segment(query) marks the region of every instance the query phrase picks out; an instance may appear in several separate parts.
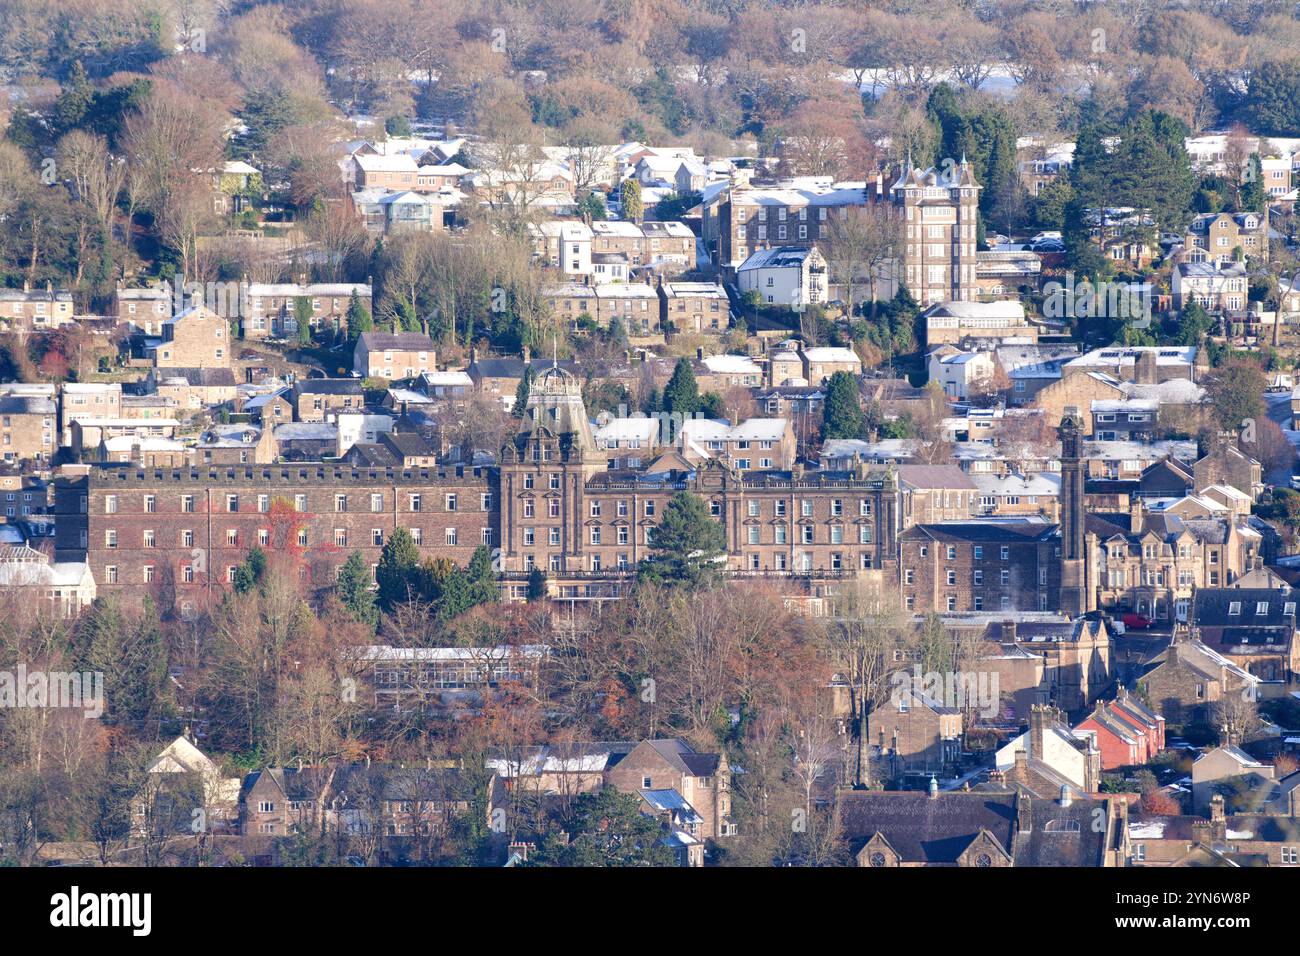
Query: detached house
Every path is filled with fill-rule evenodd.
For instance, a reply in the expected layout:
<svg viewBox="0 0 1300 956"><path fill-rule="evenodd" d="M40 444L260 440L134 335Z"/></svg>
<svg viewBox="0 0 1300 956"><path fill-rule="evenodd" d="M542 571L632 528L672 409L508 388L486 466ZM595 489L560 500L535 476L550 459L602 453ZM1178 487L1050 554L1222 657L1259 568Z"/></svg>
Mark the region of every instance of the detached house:
<svg viewBox="0 0 1300 956"><path fill-rule="evenodd" d="M1203 643L1261 681L1261 691L1267 696L1278 696L1295 682L1300 660L1297 656L1297 598L1291 589L1231 588L1202 588L1196 592L1191 623Z"/></svg>
<svg viewBox="0 0 1300 956"><path fill-rule="evenodd" d="M1269 248L1265 216L1255 212L1247 211L1240 213L1207 213L1196 216L1188 226L1184 243L1189 260L1224 264L1247 257L1268 259Z"/></svg>
<svg viewBox="0 0 1300 956"><path fill-rule="evenodd" d="M396 333L376 332L366 332L359 337L354 350L353 371L362 377L381 378L387 380L413 378L435 369L435 348L431 339L425 334L406 332Z"/></svg>
<svg viewBox="0 0 1300 956"><path fill-rule="evenodd" d="M1251 699L1256 699L1259 679L1201 641L1187 638L1176 631L1172 642L1142 675L1139 684L1154 710L1173 723L1208 722L1213 704L1225 696L1235 694Z"/></svg>
<svg viewBox="0 0 1300 956"><path fill-rule="evenodd" d="M637 793L655 815L666 814L672 817L673 826L700 840L713 840L734 835L737 829L731 819L731 770L724 753L699 754L682 740L647 740L637 745L622 759L604 772L604 784L626 793Z"/></svg>

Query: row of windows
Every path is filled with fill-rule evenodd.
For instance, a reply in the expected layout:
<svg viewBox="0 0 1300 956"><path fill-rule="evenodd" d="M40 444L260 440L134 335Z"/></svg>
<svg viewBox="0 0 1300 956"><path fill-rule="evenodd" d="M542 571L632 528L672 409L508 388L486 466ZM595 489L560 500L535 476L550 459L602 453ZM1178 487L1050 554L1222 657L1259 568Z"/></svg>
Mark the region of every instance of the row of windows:
<svg viewBox="0 0 1300 956"><path fill-rule="evenodd" d="M985 548L981 545L972 545L971 556L973 560L983 560ZM998 552L999 559L1005 561L1010 560L1010 546L1003 545L999 547ZM947 545L944 550L947 559L952 560L957 558L958 548L954 545ZM920 545L919 550L919 556L923 558L928 556L929 545Z"/></svg>
<svg viewBox="0 0 1300 956"><path fill-rule="evenodd" d="M998 610L1004 611L1013 610L1013 603L1010 595L1000 595L998 606ZM954 612L958 610L958 603L956 595L947 595L945 599L945 607L947 611ZM972 610L977 611L986 610L984 598L980 595L975 595L972 601ZM1041 593L1038 597L1038 610L1043 611L1047 610L1048 596ZM906 595L905 600L905 606L908 611L915 610L915 595Z"/></svg>
<svg viewBox="0 0 1300 956"><path fill-rule="evenodd" d="M337 513L348 513L357 497L362 498L364 504L367 496L353 496L346 493L336 493L333 497L333 510ZM411 513L424 511L431 498L437 497L421 493L408 493L406 497L407 508ZM254 507L258 513L269 513L275 500L281 500L268 494L261 494L254 496L246 495L242 498L255 498ZM370 493L368 497L368 510L372 513L383 513L386 508L386 496L382 493ZM452 512L460 511L461 497L460 493L444 493L443 498L443 511ZM241 509L241 497L238 493L225 494L225 510L229 513L238 513ZM104 514L119 514L120 504L118 495L105 495L104 500ZM182 495L180 505L181 513L194 513L196 509L196 495ZM145 494L142 501L143 513L157 513L157 495ZM308 496L304 494L295 494L292 500L294 510L301 513L308 512ZM478 495L479 511L490 511L492 506L492 494L484 492Z"/></svg>
<svg viewBox="0 0 1300 956"><path fill-rule="evenodd" d="M178 543L179 547L191 548L195 546L196 538L194 529L184 529L179 532ZM333 530L333 544L340 547L347 547L350 543L349 529L337 528ZM111 550L119 548L119 535L117 529L105 529L104 547ZM456 547L459 543L458 529L453 527L444 528L443 545ZM157 548L156 530L146 528L142 533L142 548ZM261 528L256 531L255 537L258 547L268 547L271 543L271 529ZM227 529L225 539L227 547L238 547L242 544L238 529ZM382 529L370 529L370 546L382 547L384 543L384 533ZM296 542L299 547L306 547L310 545L308 529L297 529ZM484 527L480 531L481 544L489 546L493 544L493 529ZM414 526L408 530L417 545L423 544L423 529Z"/></svg>
<svg viewBox="0 0 1300 956"><path fill-rule="evenodd" d="M956 586L958 579L958 572L953 569L946 569L945 579L947 586ZM976 569L971 572L973 585L984 585L984 573L982 569ZM1010 569L1000 569L999 574L999 584L1004 586L1010 583ZM1048 568L1040 568L1038 572L1038 582L1040 586L1046 586L1048 582ZM915 583L915 574L914 569L904 569L904 584L911 585Z"/></svg>
<svg viewBox="0 0 1300 956"><path fill-rule="evenodd" d="M789 502L783 498L772 501L772 517L789 517ZM806 498L797 502L800 517L813 517L815 513L815 500ZM751 499L746 501L746 516L751 517L763 517L762 500ZM844 499L835 498L830 500L830 513L833 518L846 515ZM628 500L620 499L614 503L614 517L628 517L631 511ZM859 499L858 515L868 517L873 515L873 499ZM592 499L589 503L589 517L602 517L605 502ZM643 514L651 518L656 512L656 500L649 499L643 502ZM722 515L722 502L714 498L710 503L710 512L715 518ZM524 517L532 517L535 511L532 500L524 499ZM550 516L558 516L560 507L558 499L550 499Z"/></svg>

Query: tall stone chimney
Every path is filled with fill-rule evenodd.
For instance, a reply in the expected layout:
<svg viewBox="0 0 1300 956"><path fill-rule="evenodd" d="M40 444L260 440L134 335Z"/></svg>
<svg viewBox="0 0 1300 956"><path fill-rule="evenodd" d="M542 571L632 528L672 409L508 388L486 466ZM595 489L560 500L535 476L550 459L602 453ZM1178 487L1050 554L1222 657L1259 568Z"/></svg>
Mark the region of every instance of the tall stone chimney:
<svg viewBox="0 0 1300 956"><path fill-rule="evenodd" d="M1139 352L1135 364L1135 383L1140 384L1158 384L1158 369L1156 352L1155 348L1144 348Z"/></svg>
<svg viewBox="0 0 1300 956"><path fill-rule="evenodd" d="M1030 710L1028 751L1030 756L1040 760L1044 758L1044 741L1050 709L1049 705L1033 705Z"/></svg>

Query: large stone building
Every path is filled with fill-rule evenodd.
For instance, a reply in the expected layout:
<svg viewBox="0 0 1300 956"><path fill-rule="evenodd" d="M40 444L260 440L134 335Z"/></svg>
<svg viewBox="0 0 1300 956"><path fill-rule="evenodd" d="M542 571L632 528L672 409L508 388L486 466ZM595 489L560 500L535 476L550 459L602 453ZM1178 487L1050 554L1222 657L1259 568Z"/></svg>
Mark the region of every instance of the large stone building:
<svg viewBox="0 0 1300 956"><path fill-rule="evenodd" d="M56 547L60 560L87 560L102 594L138 599L151 592L161 609L186 614L197 610L231 584L236 568L254 546L295 557L302 582L317 587L333 585L338 569L353 551L360 551L371 568L377 565L384 542L398 527L408 530L426 555L449 558L465 566L477 545L495 546L497 525L495 485L486 469L458 466L415 469L361 469L332 464L298 464L213 466L186 469L96 468L83 475L60 478L56 484Z"/></svg>

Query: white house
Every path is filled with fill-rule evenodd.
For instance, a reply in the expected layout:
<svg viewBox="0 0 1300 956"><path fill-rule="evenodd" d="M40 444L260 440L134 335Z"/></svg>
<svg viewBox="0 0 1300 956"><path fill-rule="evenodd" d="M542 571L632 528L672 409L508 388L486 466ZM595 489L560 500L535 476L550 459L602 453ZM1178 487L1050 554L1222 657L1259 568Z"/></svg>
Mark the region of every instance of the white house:
<svg viewBox="0 0 1300 956"><path fill-rule="evenodd" d="M1246 307L1248 296L1248 278L1245 264L1241 262L1185 262L1179 264L1173 271L1172 288L1175 308L1180 310L1193 301L1210 311L1243 311Z"/></svg>
<svg viewBox="0 0 1300 956"><path fill-rule="evenodd" d="M929 380L940 384L946 396L961 400L969 398L977 383L991 381L995 370L995 363L991 352L964 352L949 346L942 346L931 351L928 356Z"/></svg>
<svg viewBox="0 0 1300 956"><path fill-rule="evenodd" d="M799 308L812 304L824 304L828 299L828 284L826 260L815 246L811 247L779 247L757 250L737 268L737 282L742 294L757 290L764 303Z"/></svg>

